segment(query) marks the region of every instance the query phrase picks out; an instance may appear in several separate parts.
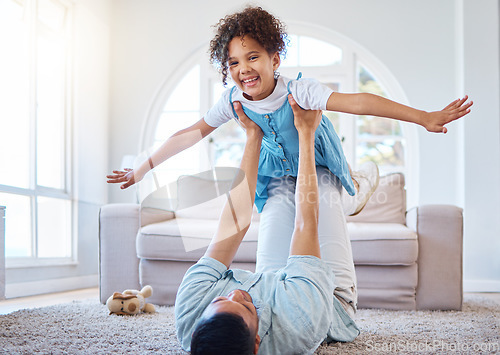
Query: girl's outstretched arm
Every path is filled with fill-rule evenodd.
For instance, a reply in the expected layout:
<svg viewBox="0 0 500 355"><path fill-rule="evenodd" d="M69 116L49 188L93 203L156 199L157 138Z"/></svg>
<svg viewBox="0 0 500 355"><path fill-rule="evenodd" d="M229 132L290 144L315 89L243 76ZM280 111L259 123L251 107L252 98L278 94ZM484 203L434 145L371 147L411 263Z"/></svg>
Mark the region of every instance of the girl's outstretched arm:
<svg viewBox="0 0 500 355"><path fill-rule="evenodd" d="M442 133L446 133L447 129L445 125L468 114L473 103L472 101L467 103L468 97L466 96L462 99L458 99L452 102L442 110L430 112L415 109L376 95L365 93L352 94L332 93L327 102L327 110L342 112L360 115L370 115L389 118L419 124L431 132Z"/></svg>
<svg viewBox="0 0 500 355"><path fill-rule="evenodd" d="M126 169L123 171L114 170L112 175L107 175L107 183L123 183L121 187L123 189L127 188L132 185L141 181L147 172L162 163L166 160L180 152L192 146L198 142L203 138L216 129L207 124L203 118L191 126L179 131L166 140L145 162L143 162L139 168L134 170L130 169Z"/></svg>

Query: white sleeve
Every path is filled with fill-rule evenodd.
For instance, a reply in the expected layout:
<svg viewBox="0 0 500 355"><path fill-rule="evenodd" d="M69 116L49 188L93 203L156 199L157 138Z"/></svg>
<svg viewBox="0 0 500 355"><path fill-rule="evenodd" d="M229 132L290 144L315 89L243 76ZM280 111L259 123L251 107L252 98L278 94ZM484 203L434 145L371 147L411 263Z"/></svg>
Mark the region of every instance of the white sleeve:
<svg viewBox="0 0 500 355"><path fill-rule="evenodd" d="M333 92L332 89L315 79L305 78L297 80L292 80L290 84L290 90L296 101L303 109L322 110L326 110L327 101Z"/></svg>
<svg viewBox="0 0 500 355"><path fill-rule="evenodd" d="M221 97L215 105L211 108L207 112L204 117L205 122L210 126L216 128L220 126L230 120L234 118L234 113L233 113L229 99L230 91L232 89L228 89L223 92Z"/></svg>

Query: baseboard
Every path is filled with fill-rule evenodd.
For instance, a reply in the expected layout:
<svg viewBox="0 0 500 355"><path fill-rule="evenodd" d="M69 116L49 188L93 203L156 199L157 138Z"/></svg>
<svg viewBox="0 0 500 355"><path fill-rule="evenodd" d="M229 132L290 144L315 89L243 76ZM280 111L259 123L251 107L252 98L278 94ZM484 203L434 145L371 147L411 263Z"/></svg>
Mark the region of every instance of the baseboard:
<svg viewBox="0 0 500 355"><path fill-rule="evenodd" d="M7 299L12 298L23 297L49 293L64 292L79 289L97 287L98 285L98 274L89 275L67 278L52 279L37 281L17 283L7 283L5 289L5 295Z"/></svg>
<svg viewBox="0 0 500 355"><path fill-rule="evenodd" d="M464 292L491 292L500 293L500 281L492 280L464 280L463 287L464 288Z"/></svg>

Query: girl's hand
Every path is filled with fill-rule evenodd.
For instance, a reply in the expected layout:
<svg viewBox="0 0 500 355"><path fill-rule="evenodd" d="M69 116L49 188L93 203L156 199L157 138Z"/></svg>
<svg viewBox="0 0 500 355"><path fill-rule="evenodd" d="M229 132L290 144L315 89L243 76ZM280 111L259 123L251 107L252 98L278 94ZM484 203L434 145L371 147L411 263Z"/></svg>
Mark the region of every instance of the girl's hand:
<svg viewBox="0 0 500 355"><path fill-rule="evenodd" d="M125 189L142 180L143 176L141 176L136 172L132 169L125 168L124 171L114 170L113 173L115 175L108 175L106 176L108 180L106 181L109 183L120 183L125 182L121 187L121 189Z"/></svg>
<svg viewBox="0 0 500 355"><path fill-rule="evenodd" d="M474 103L471 101L465 104L469 96L466 96L462 99L458 99L454 101L447 106L441 111L429 112L425 114L422 124L428 131L438 133L447 133L447 129L445 125L466 115L470 112L470 108Z"/></svg>
<svg viewBox="0 0 500 355"><path fill-rule="evenodd" d="M303 132L304 133L314 133L319 125L321 121L322 117L322 110L305 110L300 107L294 99L292 95L288 94L288 99L294 114L294 124L299 133Z"/></svg>
<svg viewBox="0 0 500 355"><path fill-rule="evenodd" d="M247 138L252 137L254 137L258 139L263 137L263 133L260 127L254 122L249 118L247 116L244 112L241 103L237 101L233 103L233 106L235 110L239 120L246 132Z"/></svg>

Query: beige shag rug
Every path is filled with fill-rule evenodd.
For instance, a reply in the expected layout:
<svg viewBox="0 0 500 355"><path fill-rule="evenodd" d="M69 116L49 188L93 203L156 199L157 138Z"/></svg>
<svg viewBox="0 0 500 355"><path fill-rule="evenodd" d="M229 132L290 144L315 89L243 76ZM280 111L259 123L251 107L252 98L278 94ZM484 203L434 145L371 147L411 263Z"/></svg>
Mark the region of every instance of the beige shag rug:
<svg viewBox="0 0 500 355"><path fill-rule="evenodd" d="M0 316L0 352L7 354L112 354L187 354L181 350L175 334L173 307L157 307L157 314L132 316L122 316L108 315L106 306L91 300L35 309L18 311L7 315ZM470 295L465 298L463 312L359 310L355 319L363 332L353 343L323 344L315 354L324 354L397 353L401 354L430 353L500 353L500 305L483 297Z"/></svg>

